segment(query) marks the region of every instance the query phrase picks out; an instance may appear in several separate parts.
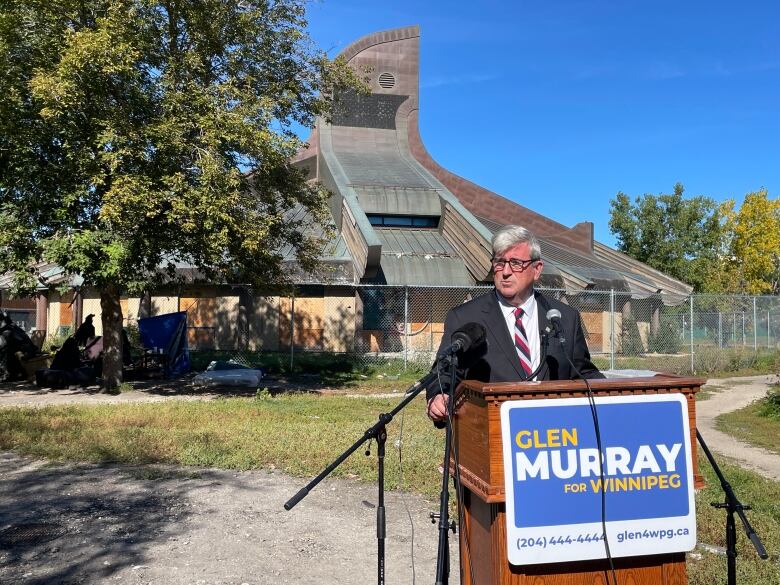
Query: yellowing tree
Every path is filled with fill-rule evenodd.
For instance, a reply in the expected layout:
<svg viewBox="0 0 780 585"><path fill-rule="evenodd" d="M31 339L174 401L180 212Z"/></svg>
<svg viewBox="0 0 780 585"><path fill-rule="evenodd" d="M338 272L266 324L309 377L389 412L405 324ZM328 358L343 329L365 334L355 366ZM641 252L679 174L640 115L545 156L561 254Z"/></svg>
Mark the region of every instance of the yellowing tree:
<svg viewBox="0 0 780 585"><path fill-rule="evenodd" d="M735 212L733 200L726 202L722 207L722 212L725 219L724 227L728 240L728 256L725 260L730 266L725 267L729 276L728 288L733 292L740 292L750 294L776 294L780 292L780 198L770 199L766 188L747 194L739 210Z"/></svg>

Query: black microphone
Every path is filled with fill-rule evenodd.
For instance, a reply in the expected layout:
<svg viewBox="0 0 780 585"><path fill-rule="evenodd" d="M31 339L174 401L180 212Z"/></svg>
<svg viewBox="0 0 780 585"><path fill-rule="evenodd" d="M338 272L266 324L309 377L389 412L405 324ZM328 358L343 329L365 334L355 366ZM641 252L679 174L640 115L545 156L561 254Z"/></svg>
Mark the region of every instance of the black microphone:
<svg viewBox="0 0 780 585"><path fill-rule="evenodd" d="M550 309L546 314L547 320L551 322L553 328L553 332L555 336L557 336L562 344L566 342L562 332L561 323L561 312L557 309Z"/></svg>
<svg viewBox="0 0 780 585"><path fill-rule="evenodd" d="M460 354L465 352L473 347L477 347L484 343L486 335L486 328L480 324L472 322L466 324L454 332L451 337L452 343L448 346L442 349L437 355L437 361L454 354Z"/></svg>

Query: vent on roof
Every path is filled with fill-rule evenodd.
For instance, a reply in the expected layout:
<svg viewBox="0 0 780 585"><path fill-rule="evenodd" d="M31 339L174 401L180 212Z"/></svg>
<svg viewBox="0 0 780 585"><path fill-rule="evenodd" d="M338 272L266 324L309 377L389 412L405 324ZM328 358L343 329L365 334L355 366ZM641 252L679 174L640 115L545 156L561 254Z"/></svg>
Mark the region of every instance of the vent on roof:
<svg viewBox="0 0 780 585"><path fill-rule="evenodd" d="M378 80L379 86L385 89L389 89L393 88L395 84L395 78L391 73L385 72L380 74Z"/></svg>

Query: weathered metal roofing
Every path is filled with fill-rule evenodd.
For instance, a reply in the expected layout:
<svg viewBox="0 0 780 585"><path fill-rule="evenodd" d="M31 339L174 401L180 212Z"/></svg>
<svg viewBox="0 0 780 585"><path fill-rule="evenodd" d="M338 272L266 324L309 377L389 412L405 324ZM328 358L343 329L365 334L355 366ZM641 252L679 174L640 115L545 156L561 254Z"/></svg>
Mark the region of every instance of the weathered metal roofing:
<svg viewBox="0 0 780 585"><path fill-rule="evenodd" d="M360 205L367 214L387 214L441 216L441 205L438 191L432 188L416 188L389 186L353 186L358 198Z"/></svg>
<svg viewBox="0 0 780 585"><path fill-rule="evenodd" d="M473 285L474 281L459 253L434 230L424 228L396 230L387 230L373 226L368 221L366 213L381 213L420 216L441 216L443 202L462 216L485 238L489 232L460 203L447 189L409 154L408 147L398 142L396 131L365 127L345 127L325 124L321 120L319 128L320 143L319 150L333 183L330 189L346 203L355 202L349 208L355 219L355 224L368 242L377 242L381 250L376 260L379 266L375 277L362 277L363 282L384 282L397 285ZM417 251L422 255L418 257L409 256Z"/></svg>
<svg viewBox="0 0 780 585"><path fill-rule="evenodd" d="M429 286L473 286L475 281L466 268L464 263L450 243L438 231L431 229L413 229L379 228L376 232L382 244L381 272L374 281L392 285Z"/></svg>
<svg viewBox="0 0 780 585"><path fill-rule="evenodd" d="M390 285L427 286L472 286L476 283L467 270L462 260L456 257L405 255L401 254L383 253L382 258L380 275L374 281Z"/></svg>
<svg viewBox="0 0 780 585"><path fill-rule="evenodd" d="M329 240L325 245L320 257L324 262L351 260L345 241L341 234L333 232ZM317 238L321 238L325 236L325 230L322 225L315 221L311 213L300 204L288 212L286 217L290 221L302 222L303 225L309 226L308 234ZM291 244L283 247L280 251L285 261L294 260L294 249Z"/></svg>
<svg viewBox="0 0 780 585"><path fill-rule="evenodd" d="M377 228L376 232L382 243L382 254L426 255L454 257L459 257L458 253L452 246L438 231L431 229L417 229Z"/></svg>
<svg viewBox="0 0 780 585"><path fill-rule="evenodd" d="M339 161L352 186L380 186L385 185L412 188L428 188L432 186L413 167L396 152L384 150L374 152L367 150L362 152L344 152L339 154Z"/></svg>
<svg viewBox="0 0 780 585"><path fill-rule="evenodd" d="M657 291L661 292L664 303L670 305L677 305L687 299L693 292L692 286L671 277L651 267L599 242L594 242L594 255L602 261L621 268L633 275L639 273Z"/></svg>
<svg viewBox="0 0 780 585"><path fill-rule="evenodd" d="M49 286L68 285L66 286L78 287L83 284L83 279L81 276L68 274L63 268L56 264L47 262L39 262L32 267L39 276L39 281L38 290L46 290ZM11 288L14 274L10 272L0 276L0 289L7 289Z"/></svg>

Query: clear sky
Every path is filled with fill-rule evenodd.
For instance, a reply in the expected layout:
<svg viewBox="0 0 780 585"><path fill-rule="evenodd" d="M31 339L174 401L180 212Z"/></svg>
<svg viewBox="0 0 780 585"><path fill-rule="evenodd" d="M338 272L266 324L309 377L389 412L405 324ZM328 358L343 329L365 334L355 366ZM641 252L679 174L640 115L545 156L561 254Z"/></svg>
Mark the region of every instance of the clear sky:
<svg viewBox="0 0 780 585"><path fill-rule="evenodd" d="M615 241L608 228L609 202L619 190L631 195L671 192L675 181L684 183L687 195L706 195L720 201L766 187L773 198L780 195L780 0L675 0L522 0L314 0L309 9L310 34L332 57L359 37L377 31L417 24L421 26L420 131L429 152L440 164L458 174L568 226L587 220L594 222L596 239L613 246Z"/></svg>

